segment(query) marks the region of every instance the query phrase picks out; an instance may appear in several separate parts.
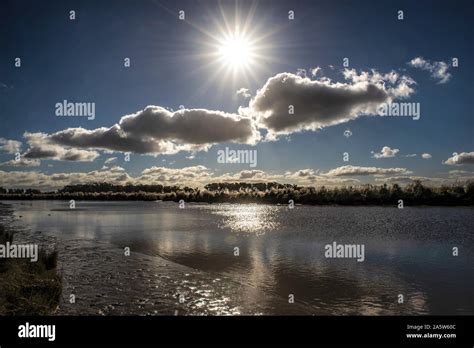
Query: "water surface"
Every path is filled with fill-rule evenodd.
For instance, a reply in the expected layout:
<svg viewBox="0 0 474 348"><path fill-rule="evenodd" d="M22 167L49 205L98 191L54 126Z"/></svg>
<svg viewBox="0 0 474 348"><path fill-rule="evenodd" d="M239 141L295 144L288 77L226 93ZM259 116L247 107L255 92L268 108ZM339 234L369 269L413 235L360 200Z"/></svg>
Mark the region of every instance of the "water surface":
<svg viewBox="0 0 474 348"><path fill-rule="evenodd" d="M283 314L324 315L474 314L473 207L407 207L403 209L377 207L297 206L293 209L274 205L189 204L182 210L173 202L76 202L77 210L70 210L67 201L18 201L5 203L13 204L19 224L30 228L35 239L57 245L65 284L60 314ZM329 259L324 257L324 245L334 243L365 244L365 262L358 262L354 259ZM68 301L71 292L80 300L73 304ZM128 258L124 254L125 246L133 251ZM453 256L453 247L459 248L459 256ZM404 295L404 303L398 303L398 294ZM294 295L295 303L289 303L289 295Z"/></svg>

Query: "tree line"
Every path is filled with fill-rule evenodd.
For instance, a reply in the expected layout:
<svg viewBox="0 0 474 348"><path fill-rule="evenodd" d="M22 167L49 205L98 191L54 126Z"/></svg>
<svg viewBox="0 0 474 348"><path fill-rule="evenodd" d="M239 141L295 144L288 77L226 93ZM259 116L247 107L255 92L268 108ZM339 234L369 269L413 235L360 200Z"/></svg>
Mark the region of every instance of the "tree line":
<svg viewBox="0 0 474 348"><path fill-rule="evenodd" d="M68 185L54 192L43 192L32 189L5 189L0 187L0 199L56 199L97 200L153 200L217 203L247 203L288 204L291 200L296 204L325 205L329 204L348 205L392 205L403 199L404 204L421 205L474 205L474 180L463 184L445 185L438 187L424 186L421 181L415 181L407 185L403 186L395 184L349 186L329 188L324 186L316 187L302 186L291 184L281 184L276 182L254 183L239 182L227 183L211 183L201 187L192 187L176 185L120 185L109 183L95 183Z"/></svg>

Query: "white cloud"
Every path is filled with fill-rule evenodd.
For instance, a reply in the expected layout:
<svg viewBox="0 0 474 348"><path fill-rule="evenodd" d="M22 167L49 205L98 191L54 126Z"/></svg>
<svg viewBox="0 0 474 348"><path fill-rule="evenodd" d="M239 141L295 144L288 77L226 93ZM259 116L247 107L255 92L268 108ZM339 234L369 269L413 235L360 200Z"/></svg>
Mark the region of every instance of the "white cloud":
<svg viewBox="0 0 474 348"><path fill-rule="evenodd" d="M436 61L432 62L421 57L415 57L407 64L415 68L418 68L427 71L429 71L432 78L437 80L440 85L449 81L452 75L448 72L449 66L448 64L442 61Z"/></svg>
<svg viewBox="0 0 474 348"><path fill-rule="evenodd" d="M346 166L338 167L320 175L318 170L307 168L283 173L279 172L268 172L261 170L244 170L233 173L216 174L210 168L200 165L181 168L153 167L144 169L140 175L133 177L126 173L124 168L117 166L86 172L79 172L47 174L35 171L0 171L0 186L8 188L36 188L44 190L54 190L68 185L101 182L106 182L123 185L128 183L135 184L156 184L201 187L208 183L219 182L246 182L250 183L267 182L289 183L307 186L328 186L357 185L363 182L351 176L373 176L376 183L392 183L407 184L419 179L425 184L447 184L472 180L474 173L460 170L450 171L448 178L425 177L409 175L413 173L405 168L389 168Z"/></svg>
<svg viewBox="0 0 474 348"><path fill-rule="evenodd" d="M0 152L5 152L10 154L14 154L21 151L22 143L18 141L5 139L6 138L0 138Z"/></svg>
<svg viewBox="0 0 474 348"><path fill-rule="evenodd" d="M123 172L126 170L122 167L118 166L112 166L114 167L110 168L110 172Z"/></svg>
<svg viewBox="0 0 474 348"><path fill-rule="evenodd" d="M346 165L333 169L322 175L327 176L356 176L375 175L398 174L410 174L411 172L405 168L390 168L370 167L354 166L350 165Z"/></svg>
<svg viewBox="0 0 474 348"><path fill-rule="evenodd" d="M316 77L319 72L321 71L321 68L320 67L316 67L311 69L311 73L312 77Z"/></svg>
<svg viewBox="0 0 474 348"><path fill-rule="evenodd" d="M21 158L18 160L11 160L6 162L0 163L0 166L19 167L36 167L40 165L40 161L36 159L31 159Z"/></svg>
<svg viewBox="0 0 474 348"><path fill-rule="evenodd" d="M323 185L330 186L351 184L359 184L359 180L351 178L337 178L318 176L316 171L312 169L305 169L283 173L273 173L260 170L244 170L234 173L215 174L207 167L199 165L181 168L153 167L143 170L139 176L133 177L127 174L123 168L116 166L109 169L106 165L103 169L86 172L76 172L47 174L34 171L25 172L13 171L0 171L0 180L2 187L12 188L36 188L44 190L53 190L61 188L67 185L82 184L98 182L106 182L123 185L128 183L135 184L185 185L193 187L200 186L214 182L247 182L251 183L262 182L270 182L289 183L303 185Z"/></svg>
<svg viewBox="0 0 474 348"><path fill-rule="evenodd" d="M444 160L443 164L450 165L459 165L470 164L474 164L474 152L463 152L448 158L445 162Z"/></svg>
<svg viewBox="0 0 474 348"><path fill-rule="evenodd" d="M432 155L428 153L424 153L421 155L422 159L431 159L432 157Z"/></svg>
<svg viewBox="0 0 474 348"><path fill-rule="evenodd" d="M142 171L142 175L136 179L139 181L146 181L166 183L183 184L198 183L202 183L210 178L212 174L211 170L206 167L201 165L196 165L198 166L193 166L181 168L175 168L159 167L155 166L146 169Z"/></svg>
<svg viewBox="0 0 474 348"><path fill-rule="evenodd" d="M107 159L104 162L104 164L109 164L113 163L117 161L117 157L111 157Z"/></svg>
<svg viewBox="0 0 474 348"><path fill-rule="evenodd" d="M257 178L262 178L265 174L266 173L260 170L244 170L240 172L239 179L246 180L244 179Z"/></svg>
<svg viewBox="0 0 474 348"><path fill-rule="evenodd" d="M306 78L307 76L307 70L303 68L298 68L296 74L298 76L303 77L301 78Z"/></svg>
<svg viewBox="0 0 474 348"><path fill-rule="evenodd" d="M470 181L474 180L474 172L470 171L460 170L450 170L448 173L449 178L453 179L458 182L461 181Z"/></svg>
<svg viewBox="0 0 474 348"><path fill-rule="evenodd" d="M450 176L457 176L461 175L472 174L470 175L474 174L474 172L467 171L463 170L451 170L448 172Z"/></svg>
<svg viewBox="0 0 474 348"><path fill-rule="evenodd" d="M107 182L119 184L125 184L128 182L132 182L133 180L128 174L122 171L98 170L87 172L82 172L60 173L49 174L33 171L0 171L0 181L2 187L11 188L37 188L43 190L53 190L61 188L67 185L82 184L98 182Z"/></svg>
<svg viewBox="0 0 474 348"><path fill-rule="evenodd" d="M290 171L283 173L266 172L261 170L244 170L234 174L228 173L211 177L211 182L237 182L242 181L251 183L262 182L274 182L295 184L308 186L312 186L316 185L321 186L352 185L360 183L359 180L352 178L347 178L329 177L318 175L317 170L309 169L301 169L293 172Z"/></svg>
<svg viewBox="0 0 474 348"><path fill-rule="evenodd" d="M245 88L239 88L241 89L237 90L236 94L241 97L245 99L247 99L251 97L251 94L249 89Z"/></svg>
<svg viewBox="0 0 474 348"><path fill-rule="evenodd" d="M382 74L374 69L370 71L362 71L359 73L354 69L345 69L343 72L345 79L350 81L354 84L363 83L369 83L383 88L391 98L388 102L390 102L397 98L403 99L408 97L414 93L413 85L417 83L410 77L405 75L401 75L397 72L393 70L387 73Z"/></svg>
<svg viewBox="0 0 474 348"><path fill-rule="evenodd" d="M393 149L388 146L384 146L381 151L380 153L374 153L372 150L373 156L373 157L378 159L383 158L391 158L396 156L396 155L399 151L399 149Z"/></svg>

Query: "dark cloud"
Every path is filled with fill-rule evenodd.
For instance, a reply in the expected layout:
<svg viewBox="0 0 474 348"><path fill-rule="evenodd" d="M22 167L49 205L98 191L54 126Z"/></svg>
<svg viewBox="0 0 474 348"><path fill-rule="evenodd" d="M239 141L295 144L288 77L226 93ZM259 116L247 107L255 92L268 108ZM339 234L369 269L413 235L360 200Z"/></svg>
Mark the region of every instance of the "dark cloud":
<svg viewBox="0 0 474 348"><path fill-rule="evenodd" d="M69 128L49 135L47 139L56 144L74 147L103 149L115 151L141 153L158 153L166 151L166 144L155 141L146 137L142 138L136 137L122 131L119 125L115 125L109 128L103 127L92 130L87 130L83 128Z"/></svg>
<svg viewBox="0 0 474 348"><path fill-rule="evenodd" d="M155 106L148 106L146 109L135 114L122 117L119 124L122 130L127 133L137 136L149 136L156 140L170 140L177 141L189 144L205 144L227 142L252 143L255 142L257 136L256 129L253 127L251 119L219 111L212 111L204 109L187 109L171 112L161 107Z"/></svg>
<svg viewBox="0 0 474 348"><path fill-rule="evenodd" d="M382 84L374 83L368 79L354 83L333 83L328 79L312 80L289 73L281 73L269 79L250 102L249 109L258 115L259 126L270 130L275 133L289 133L306 129L315 129L349 121L363 114L376 114L376 107L382 103L389 101L391 97L388 90L384 88ZM290 106L294 108L294 114L290 114Z"/></svg>
<svg viewBox="0 0 474 348"><path fill-rule="evenodd" d="M211 111L203 109L188 109L171 112L159 106L149 106L143 110L131 115L123 116L119 123L109 128L104 127L91 130L80 128L70 128L48 135L48 140L52 143L71 147L97 149L144 154L173 154L182 150L187 151L193 151L206 150L215 143L227 142L246 143L251 144L256 142L259 138L259 134L251 119L243 116L216 111Z"/></svg>
<svg viewBox="0 0 474 348"><path fill-rule="evenodd" d="M24 137L27 141L29 147L21 157L34 160L47 159L65 161L92 161L100 155L95 151L84 150L75 148L71 148L60 146L56 144L53 144L47 134L43 133L31 133L25 132Z"/></svg>

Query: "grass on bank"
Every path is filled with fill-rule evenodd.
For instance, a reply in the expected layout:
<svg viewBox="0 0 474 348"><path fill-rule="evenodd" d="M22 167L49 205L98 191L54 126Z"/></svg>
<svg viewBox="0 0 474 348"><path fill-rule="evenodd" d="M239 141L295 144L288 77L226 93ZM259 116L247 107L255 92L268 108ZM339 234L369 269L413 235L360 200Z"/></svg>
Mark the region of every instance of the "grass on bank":
<svg viewBox="0 0 474 348"><path fill-rule="evenodd" d="M39 251L37 262L32 262L28 259L0 259L0 315L6 316L47 315L53 314L57 310L62 290L61 279L57 272L57 259L58 255L57 251L47 253ZM4 226L0 225L0 244L5 244L7 241L13 243L13 237L12 233L6 232Z"/></svg>

